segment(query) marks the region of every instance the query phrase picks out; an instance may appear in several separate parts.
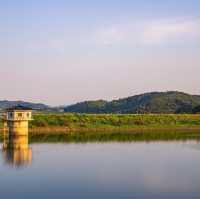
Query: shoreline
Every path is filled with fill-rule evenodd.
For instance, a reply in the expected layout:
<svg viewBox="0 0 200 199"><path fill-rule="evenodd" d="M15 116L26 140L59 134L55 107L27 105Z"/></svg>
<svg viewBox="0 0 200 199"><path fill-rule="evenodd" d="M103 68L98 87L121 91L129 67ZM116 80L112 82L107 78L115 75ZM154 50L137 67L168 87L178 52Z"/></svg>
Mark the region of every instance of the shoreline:
<svg viewBox="0 0 200 199"><path fill-rule="evenodd" d="M55 141L103 141L123 141L146 140L154 140L161 139L159 140L174 139L192 139L190 138L199 139L200 137L200 115L188 114L177 115L173 114L124 114L126 115L118 114L99 114L101 115L93 114L50 114L41 113L33 115L34 120L30 122L29 129L29 134L30 138L33 138L38 141L46 141L50 140ZM1 126L0 131L0 135L3 135L3 126Z"/></svg>
<svg viewBox="0 0 200 199"><path fill-rule="evenodd" d="M85 128L74 129L71 132L70 129L61 127L52 127L46 128L48 127L29 128L29 142L32 143L72 143L70 142L76 143L99 142L123 142L146 141L157 141L180 140L200 140L200 126L194 127L189 127L184 126L180 127L154 127L132 128L118 128L114 129L96 128L91 129ZM0 140L3 141L3 133L4 132L0 131Z"/></svg>
<svg viewBox="0 0 200 199"><path fill-rule="evenodd" d="M155 132L161 132L159 131L166 132L173 132L171 131L180 132L199 132L200 134L200 126L180 126L172 127L174 126L168 127L169 126L163 127L152 127L144 126L142 127L131 127L133 128L127 127L114 127L108 128L104 127L96 128L83 128L85 127L80 128L76 128L60 127L40 127L30 128L29 131L31 133L36 133L34 132L43 133L52 133L50 134L59 133L74 133L89 132L94 133L98 132L107 133L115 133L119 132L130 133L137 133L150 132L148 133Z"/></svg>
<svg viewBox="0 0 200 199"><path fill-rule="evenodd" d="M157 132L161 132L161 131L166 133L173 132L195 132L200 133L200 126L150 126L130 127L104 127L88 128L80 127L74 128L55 126L51 126L47 127L37 127L29 128L29 134L54 134L61 133L65 134L76 133L81 133L83 132L88 133L86 132L95 133L97 132L102 133L119 133L117 132L124 133L146 133ZM0 128L0 134L3 134L3 128ZM8 131L7 129L6 132Z"/></svg>

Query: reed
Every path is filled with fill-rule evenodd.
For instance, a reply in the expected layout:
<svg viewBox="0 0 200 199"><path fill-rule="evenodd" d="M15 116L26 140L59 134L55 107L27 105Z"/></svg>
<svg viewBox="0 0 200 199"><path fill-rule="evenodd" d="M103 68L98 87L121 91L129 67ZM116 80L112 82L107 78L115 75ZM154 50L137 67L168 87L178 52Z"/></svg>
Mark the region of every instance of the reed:
<svg viewBox="0 0 200 199"><path fill-rule="evenodd" d="M46 134L32 133L29 135L29 139L30 143L35 143L40 142L38 143L51 142L49 143L62 142L67 143L72 142L79 143L79 142L83 143L88 142L123 142L144 141L175 140L200 140L200 132L178 132L172 131L170 132L149 132L137 133L125 132L127 133L121 132L104 132L106 133L101 132L91 133L87 132L71 133L65 134L67 133Z"/></svg>

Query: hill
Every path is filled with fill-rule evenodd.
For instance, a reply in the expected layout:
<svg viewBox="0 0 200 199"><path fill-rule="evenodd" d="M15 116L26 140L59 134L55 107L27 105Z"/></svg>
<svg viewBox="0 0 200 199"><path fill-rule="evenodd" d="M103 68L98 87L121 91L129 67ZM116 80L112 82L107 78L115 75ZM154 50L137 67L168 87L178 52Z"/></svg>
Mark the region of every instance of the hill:
<svg viewBox="0 0 200 199"><path fill-rule="evenodd" d="M40 103L35 103L20 101L9 101L5 100L0 102L0 110L12 107L17 105L28 107L34 110L43 111L58 112L62 112L64 109L64 112L81 113L94 113L98 114L103 113L123 113L121 114L130 113L200 113L200 95L191 95L186 93L175 91L171 91L167 92L154 92L142 94L116 100L110 101L101 100L81 102L73 105L68 106L56 107L50 107L47 105Z"/></svg>
<svg viewBox="0 0 200 199"><path fill-rule="evenodd" d="M199 114L200 112L200 106L198 106L193 109L193 113Z"/></svg>
<svg viewBox="0 0 200 199"><path fill-rule="evenodd" d="M5 109L10 108L16 106L22 106L30 108L34 110L48 110L50 107L44 104L39 103L35 103L20 101L12 101L2 100L4 101L0 101L0 109Z"/></svg>
<svg viewBox="0 0 200 199"><path fill-rule="evenodd" d="M196 95L192 95L181 92L173 91L167 92L152 92L125 98L117 100L109 101L100 100L96 101L87 101L68 106L64 108L64 112L85 113L125 113L181 113L193 113L197 108L200 104L200 96Z"/></svg>

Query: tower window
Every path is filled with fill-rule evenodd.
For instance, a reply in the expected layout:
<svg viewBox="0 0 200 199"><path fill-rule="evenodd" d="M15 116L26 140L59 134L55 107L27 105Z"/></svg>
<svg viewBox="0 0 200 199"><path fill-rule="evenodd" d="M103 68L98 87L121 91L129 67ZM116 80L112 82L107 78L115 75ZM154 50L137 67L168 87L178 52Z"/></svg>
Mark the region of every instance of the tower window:
<svg viewBox="0 0 200 199"><path fill-rule="evenodd" d="M22 113L18 113L18 117L22 117Z"/></svg>

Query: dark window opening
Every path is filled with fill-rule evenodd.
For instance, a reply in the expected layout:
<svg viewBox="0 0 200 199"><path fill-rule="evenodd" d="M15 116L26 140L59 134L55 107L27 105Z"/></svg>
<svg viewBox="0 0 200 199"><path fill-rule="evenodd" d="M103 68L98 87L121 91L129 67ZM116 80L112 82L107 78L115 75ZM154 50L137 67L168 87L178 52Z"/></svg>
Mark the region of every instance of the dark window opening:
<svg viewBox="0 0 200 199"><path fill-rule="evenodd" d="M18 117L22 117L22 113L18 113Z"/></svg>

